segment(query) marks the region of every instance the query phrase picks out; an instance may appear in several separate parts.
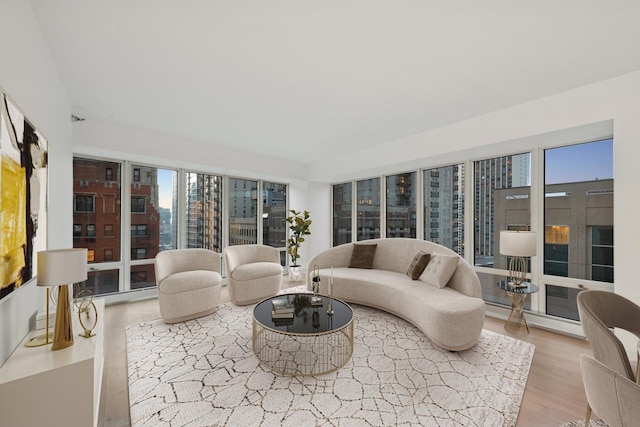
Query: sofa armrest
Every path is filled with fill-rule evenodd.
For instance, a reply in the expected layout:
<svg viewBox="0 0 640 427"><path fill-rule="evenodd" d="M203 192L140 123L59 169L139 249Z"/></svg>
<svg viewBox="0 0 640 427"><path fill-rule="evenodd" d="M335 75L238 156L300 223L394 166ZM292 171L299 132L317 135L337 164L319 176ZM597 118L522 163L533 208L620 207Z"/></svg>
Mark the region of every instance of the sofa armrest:
<svg viewBox="0 0 640 427"><path fill-rule="evenodd" d="M311 282L311 277L315 265L319 268L342 267L347 267L349 266L353 249L353 244L347 243L324 251L312 257L307 266L306 275L307 273L307 285L310 286Z"/></svg>

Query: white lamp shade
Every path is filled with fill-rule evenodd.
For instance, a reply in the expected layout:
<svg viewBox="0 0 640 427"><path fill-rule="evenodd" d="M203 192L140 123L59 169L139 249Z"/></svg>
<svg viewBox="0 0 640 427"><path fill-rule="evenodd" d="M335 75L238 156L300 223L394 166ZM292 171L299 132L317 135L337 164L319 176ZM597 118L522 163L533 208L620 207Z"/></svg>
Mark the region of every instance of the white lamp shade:
<svg viewBox="0 0 640 427"><path fill-rule="evenodd" d="M536 233L529 231L500 231L500 253L504 255L525 257L526 256L536 256Z"/></svg>
<svg viewBox="0 0 640 427"><path fill-rule="evenodd" d="M87 248L75 248L73 249L63 249L42 251L37 253L37 286L55 286L71 284L83 281L87 279Z"/></svg>

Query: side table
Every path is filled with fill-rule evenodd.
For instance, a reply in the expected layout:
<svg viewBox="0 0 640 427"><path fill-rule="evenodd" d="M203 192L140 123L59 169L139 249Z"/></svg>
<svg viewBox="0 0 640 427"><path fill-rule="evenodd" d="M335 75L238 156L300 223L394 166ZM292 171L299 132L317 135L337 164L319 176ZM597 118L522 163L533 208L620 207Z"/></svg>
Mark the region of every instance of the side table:
<svg viewBox="0 0 640 427"><path fill-rule="evenodd" d="M527 335L530 331L524 315L524 310L523 308L527 295L537 292L539 289L537 285L532 284L529 282L523 282L523 284L527 286L515 287L513 286L511 281L503 280L496 285L507 293L511 302L511 312L504 326L505 330L514 333L519 333L524 325Z"/></svg>

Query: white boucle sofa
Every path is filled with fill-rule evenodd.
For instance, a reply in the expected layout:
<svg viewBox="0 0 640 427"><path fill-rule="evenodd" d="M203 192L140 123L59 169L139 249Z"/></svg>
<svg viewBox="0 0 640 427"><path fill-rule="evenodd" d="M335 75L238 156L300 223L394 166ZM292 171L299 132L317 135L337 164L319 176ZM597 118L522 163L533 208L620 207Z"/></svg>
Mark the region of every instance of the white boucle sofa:
<svg viewBox="0 0 640 427"><path fill-rule="evenodd" d="M477 274L465 260L446 247L428 241L405 238L390 238L363 241L356 244L376 244L377 248L373 260L372 269L349 268L354 243L344 244L327 250L313 257L307 266L307 287L311 291L314 266L320 270L320 293L327 295L329 280L333 269L333 296L344 301L374 307L394 314L410 322L420 329L432 342L440 347L453 351L465 350L473 346L479 338L484 323L485 304L482 298L481 287ZM406 273L414 257L419 251L457 256L458 262L454 272L447 284L442 289L419 280L413 280Z"/></svg>

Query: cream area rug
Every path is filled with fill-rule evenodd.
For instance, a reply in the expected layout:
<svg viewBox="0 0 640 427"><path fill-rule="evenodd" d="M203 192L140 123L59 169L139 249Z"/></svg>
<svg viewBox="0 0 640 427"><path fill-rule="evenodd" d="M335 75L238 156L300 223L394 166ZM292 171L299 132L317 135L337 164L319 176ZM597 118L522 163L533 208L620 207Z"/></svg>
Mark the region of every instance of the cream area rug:
<svg viewBox="0 0 640 427"><path fill-rule="evenodd" d="M585 425L585 420L575 420L577 421L573 421L563 424L559 427L584 427ZM589 427L606 427L606 424L601 420L597 419L595 420L591 419L589 423Z"/></svg>
<svg viewBox="0 0 640 427"><path fill-rule="evenodd" d="M182 426L386 426L390 425L441 426L515 426L534 350L532 344L483 330L478 344L466 351L450 352L433 346L420 330L398 317L372 308L354 305L355 332L353 356L345 366L332 373L308 377L279 376L260 364L252 351L252 305L241 307L228 303L219 306L216 312L206 317L172 325L156 320L130 326L126 329L131 423L133 427Z"/></svg>
<svg viewBox="0 0 640 427"><path fill-rule="evenodd" d="M560 427L584 427L584 420L577 420L575 421L570 421L567 423L562 424ZM589 427L607 427L607 425L601 420L597 420L599 419L593 420L594 419L590 420L589 421Z"/></svg>

